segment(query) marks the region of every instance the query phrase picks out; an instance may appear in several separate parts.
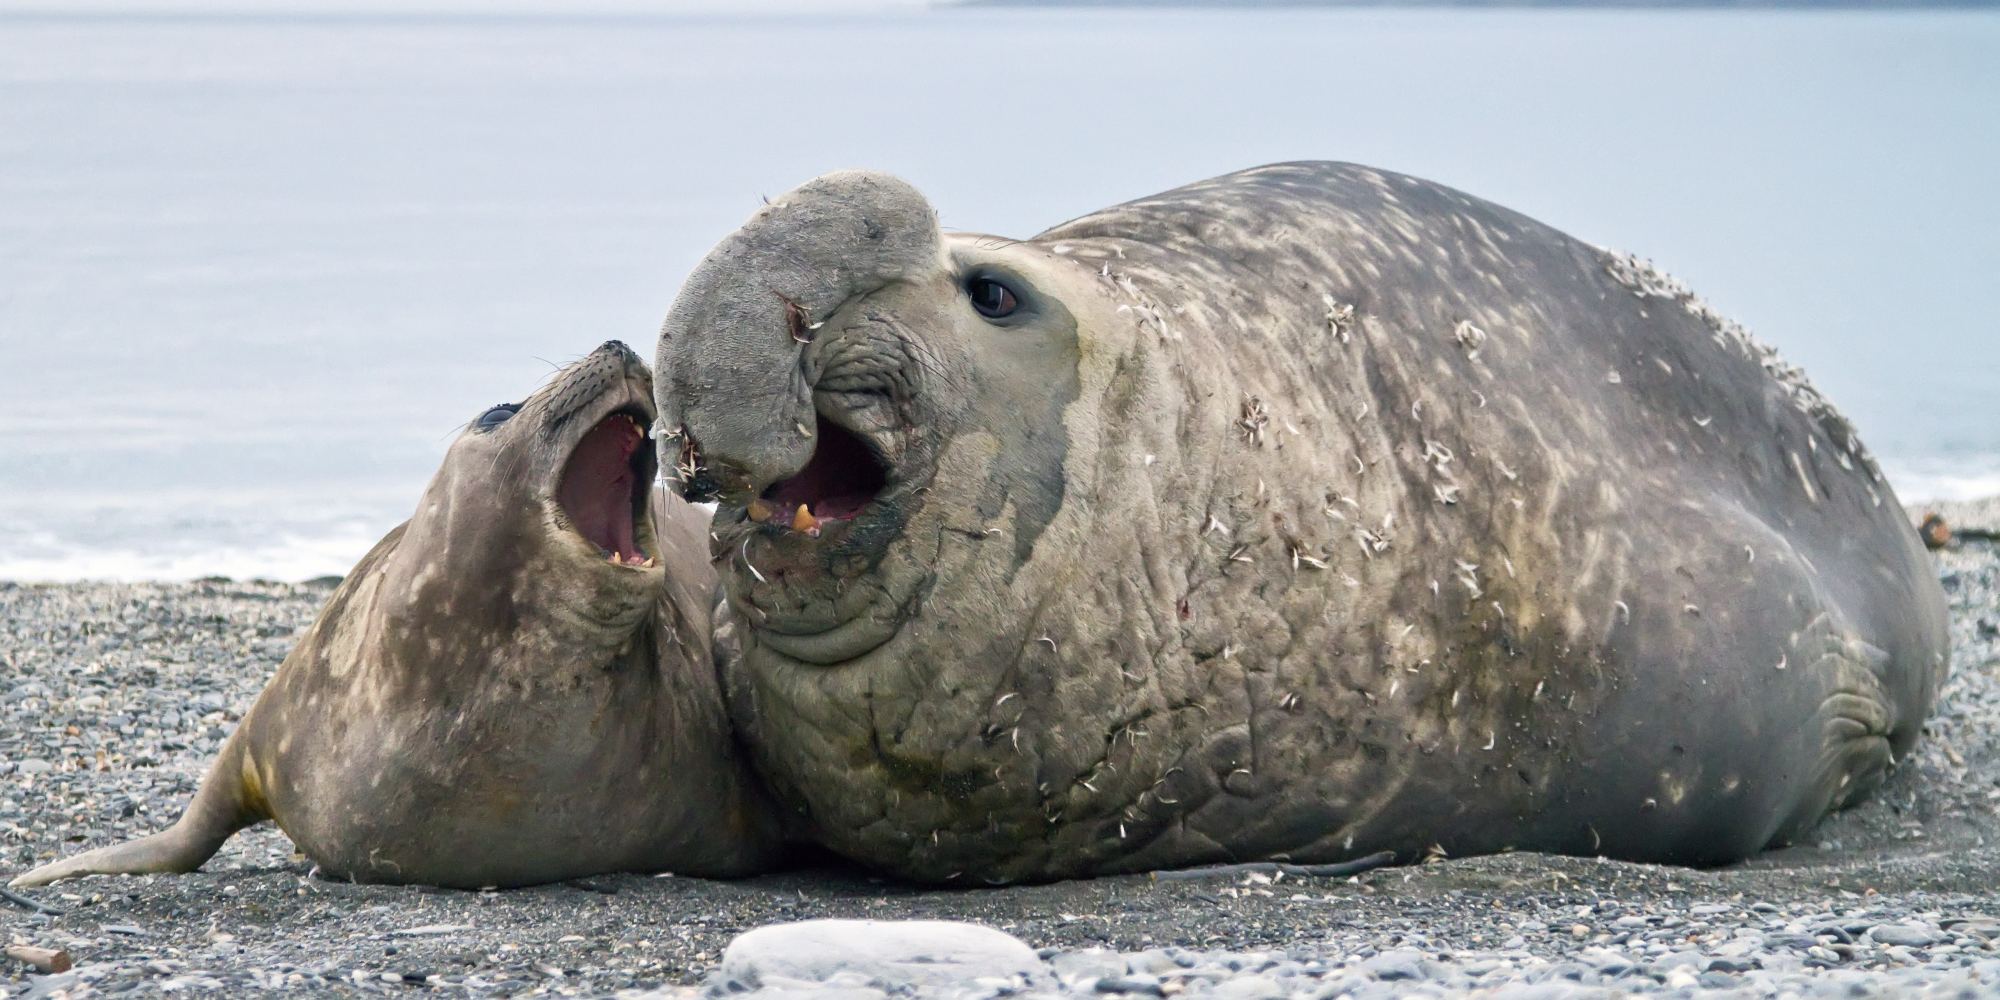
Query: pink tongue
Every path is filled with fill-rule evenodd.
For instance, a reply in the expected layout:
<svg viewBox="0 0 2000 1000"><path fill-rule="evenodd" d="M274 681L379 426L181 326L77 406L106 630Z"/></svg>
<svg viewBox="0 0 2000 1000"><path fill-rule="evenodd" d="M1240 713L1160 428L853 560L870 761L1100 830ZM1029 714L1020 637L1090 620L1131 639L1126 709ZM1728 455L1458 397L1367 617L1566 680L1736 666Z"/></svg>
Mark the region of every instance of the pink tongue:
<svg viewBox="0 0 2000 1000"><path fill-rule="evenodd" d="M578 532L605 551L616 554L622 562L640 560L632 514L633 476L629 458L644 437L630 420L613 416L595 427L581 441L569 459L557 497Z"/></svg>

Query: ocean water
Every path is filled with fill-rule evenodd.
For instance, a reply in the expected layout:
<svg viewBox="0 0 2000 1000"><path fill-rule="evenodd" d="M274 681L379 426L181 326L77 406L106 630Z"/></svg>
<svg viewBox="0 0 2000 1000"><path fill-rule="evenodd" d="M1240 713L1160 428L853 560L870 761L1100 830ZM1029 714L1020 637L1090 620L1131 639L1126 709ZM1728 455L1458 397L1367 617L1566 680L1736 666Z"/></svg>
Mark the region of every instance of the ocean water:
<svg viewBox="0 0 2000 1000"><path fill-rule="evenodd" d="M929 192L949 226L1022 236L1099 206L1251 164L1299 157L1355 160L1438 179L1526 212L1591 241L1652 256L1801 364L1857 424L1906 499L2000 492L2000 280L2000 13L1292 10L1254 11L920 11L809 16L0 17L0 580L339 574L410 509L457 427L489 403L521 397L555 365L616 337L645 353L681 277L766 196L830 169L862 165L901 173Z"/></svg>

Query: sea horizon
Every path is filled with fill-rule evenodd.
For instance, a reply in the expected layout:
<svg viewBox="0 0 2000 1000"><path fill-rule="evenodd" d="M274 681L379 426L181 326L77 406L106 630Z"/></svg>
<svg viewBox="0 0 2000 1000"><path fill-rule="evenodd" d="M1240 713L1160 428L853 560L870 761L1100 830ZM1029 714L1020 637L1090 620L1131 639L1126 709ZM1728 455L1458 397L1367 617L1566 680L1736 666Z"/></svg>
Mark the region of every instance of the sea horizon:
<svg viewBox="0 0 2000 1000"><path fill-rule="evenodd" d="M1906 504L2000 494L2000 424L1989 417L2000 365L1989 330L1990 262L2000 258L2000 196L1985 165L2000 160L2000 14L1986 10L1831 11L1308 9L950 9L859 3L801 19L688 8L684 17L562 18L523 0L512 18L444 9L419 18L279 16L268 3L244 17L163 16L202 4L89 4L81 16L0 18L0 340L0 580L307 578L341 574L412 508L456 430L488 404L521 398L556 366L614 338L646 355L676 288L701 255L768 197L827 170L865 165L903 175L927 191L951 227L1023 237L1090 210L1257 163L1308 158L1350 160L1433 179L1520 211L1590 242L1652 258L1802 367L1855 425Z"/></svg>

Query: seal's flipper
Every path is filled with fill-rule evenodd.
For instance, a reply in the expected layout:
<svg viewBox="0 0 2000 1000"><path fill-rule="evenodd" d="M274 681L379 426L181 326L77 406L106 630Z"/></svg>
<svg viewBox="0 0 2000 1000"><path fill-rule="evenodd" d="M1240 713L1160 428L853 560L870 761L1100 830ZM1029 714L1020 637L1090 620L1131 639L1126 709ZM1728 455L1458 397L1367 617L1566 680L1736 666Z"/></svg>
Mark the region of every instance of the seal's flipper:
<svg viewBox="0 0 2000 1000"><path fill-rule="evenodd" d="M1894 671L1890 653L1860 637L1834 614L1821 613L1795 635L1790 656L1808 672L1823 679L1828 688L1807 732L1819 739L1818 756L1796 809L1781 825L1773 843L1789 843L1804 835L1828 813L1847 808L1866 799L1885 779L1895 760L1894 740L1903 723L1898 704L1882 680Z"/></svg>
<svg viewBox="0 0 2000 1000"><path fill-rule="evenodd" d="M183 815L167 830L127 842L99 848L37 868L12 880L11 888L37 887L84 875L174 873L193 872L212 856L233 833L271 816L241 746L234 738L223 751Z"/></svg>

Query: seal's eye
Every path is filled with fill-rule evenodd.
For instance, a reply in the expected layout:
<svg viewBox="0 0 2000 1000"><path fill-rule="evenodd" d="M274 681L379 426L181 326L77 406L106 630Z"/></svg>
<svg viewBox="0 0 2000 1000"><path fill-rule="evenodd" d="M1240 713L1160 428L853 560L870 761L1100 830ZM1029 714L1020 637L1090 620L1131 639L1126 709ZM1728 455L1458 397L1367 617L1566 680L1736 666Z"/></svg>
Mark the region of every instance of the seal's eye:
<svg viewBox="0 0 2000 1000"><path fill-rule="evenodd" d="M972 305L982 316L992 319L1003 318L1013 313L1018 307L1018 301L1013 291L1003 284L989 277L979 276L969 280L966 287Z"/></svg>
<svg viewBox="0 0 2000 1000"><path fill-rule="evenodd" d="M475 422L476 428L481 431L489 431L503 424L515 414L520 408L518 404L500 404L490 408L479 416Z"/></svg>

